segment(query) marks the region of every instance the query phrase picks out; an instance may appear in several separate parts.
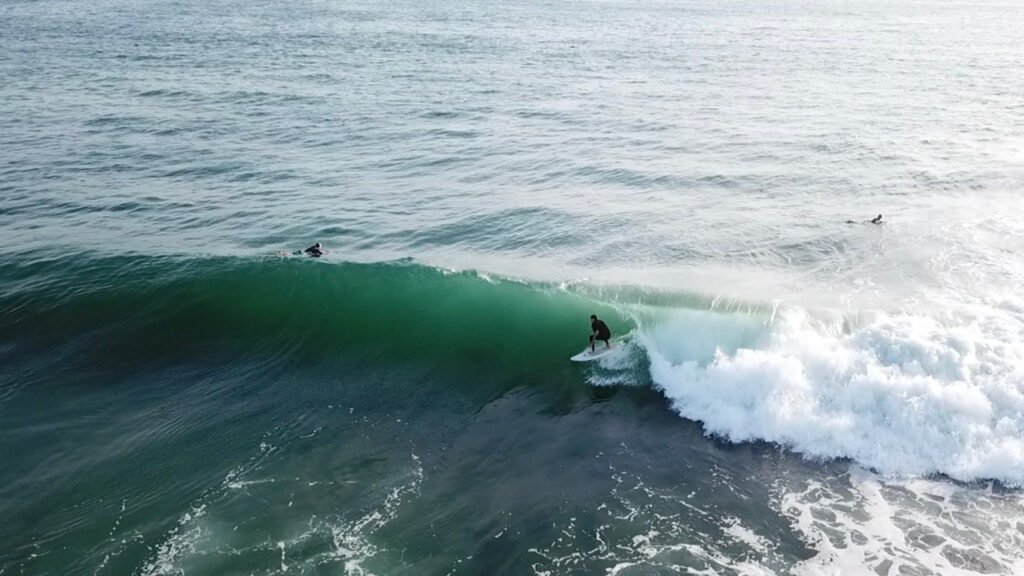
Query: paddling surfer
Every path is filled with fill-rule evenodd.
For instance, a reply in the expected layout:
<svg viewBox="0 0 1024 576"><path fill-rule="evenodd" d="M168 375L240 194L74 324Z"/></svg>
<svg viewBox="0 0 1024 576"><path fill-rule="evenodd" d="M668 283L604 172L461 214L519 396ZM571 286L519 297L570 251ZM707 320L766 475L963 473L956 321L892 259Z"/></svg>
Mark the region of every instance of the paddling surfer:
<svg viewBox="0 0 1024 576"><path fill-rule="evenodd" d="M591 352L595 351L595 345L598 340L604 341L606 345L606 349L610 349L610 343L611 333L606 323L599 319L598 319L596 315L590 315L592 332L590 336L590 342Z"/></svg>
<svg viewBox="0 0 1024 576"><path fill-rule="evenodd" d="M284 250L278 252L278 256L287 256L291 255L298 256L305 254L311 257L317 258L325 254L326 251L321 243L317 241L317 243L304 250L298 250L291 252Z"/></svg>
<svg viewBox="0 0 1024 576"><path fill-rule="evenodd" d="M875 218L868 220L862 222L879 226L884 224L882 214L878 214ZM849 224L854 224L859 223L850 219L845 222Z"/></svg>

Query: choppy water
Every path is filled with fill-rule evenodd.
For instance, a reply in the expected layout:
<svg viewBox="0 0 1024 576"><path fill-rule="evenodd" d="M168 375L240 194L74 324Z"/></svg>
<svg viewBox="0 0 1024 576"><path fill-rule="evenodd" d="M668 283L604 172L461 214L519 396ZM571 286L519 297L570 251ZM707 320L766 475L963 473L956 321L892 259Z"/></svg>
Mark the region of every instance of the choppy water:
<svg viewBox="0 0 1024 576"><path fill-rule="evenodd" d="M0 514L0 574L1024 574L1024 225L1018 215L1024 178L1024 5L1012 2L522 2L518 3L6 0L0 4ZM565 360L585 344L588 314L597 312L623 340L603 362L579 366ZM282 255L317 241L330 251L319 261ZM885 226L848 224L882 213Z"/></svg>

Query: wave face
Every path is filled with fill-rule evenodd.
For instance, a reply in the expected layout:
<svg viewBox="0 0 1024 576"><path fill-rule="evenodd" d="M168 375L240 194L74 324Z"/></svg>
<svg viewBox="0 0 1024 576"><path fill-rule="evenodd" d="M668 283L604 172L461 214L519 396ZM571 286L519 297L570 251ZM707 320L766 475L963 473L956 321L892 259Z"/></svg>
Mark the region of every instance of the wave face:
<svg viewBox="0 0 1024 576"><path fill-rule="evenodd" d="M359 354L405 362L421 362L451 370L559 373L567 369L565 358L585 345L589 313L605 317L626 345L599 365L587 366L593 384L649 384L662 391L679 415L701 423L707 433L733 442L772 441L814 459L848 458L888 476L943 474L959 480L995 479L1010 485L1024 485L1024 397L1019 366L1024 366L1024 305L1009 301L939 315L870 313L847 314L768 304L726 303L685 294L656 293L638 288L521 282L472 272L454 272L411 263L328 263L305 260L212 258L201 260L121 258L83 259L35 264L29 269L6 268L0 309L4 333L18 335L2 352L10 360L31 349L50 349L64 361L131 365L200 353L224 353L307 362L330 356Z"/></svg>
<svg viewBox="0 0 1024 576"><path fill-rule="evenodd" d="M473 272L454 272L408 263L356 264L325 264L294 259L253 260L224 258L195 261L135 258L102 260L77 265L51 264L52 278L27 290L10 289L1 302L5 330L21 334L22 345L45 346L77 335L99 354L137 358L180 353L183 349L225 346L272 354L300 349L303 354L335 354L351 349L438 362L501 365L523 369L555 366L586 344L589 314L615 315L611 307L569 294L553 286L490 278ZM46 271L36 269L31 273L45 277Z"/></svg>

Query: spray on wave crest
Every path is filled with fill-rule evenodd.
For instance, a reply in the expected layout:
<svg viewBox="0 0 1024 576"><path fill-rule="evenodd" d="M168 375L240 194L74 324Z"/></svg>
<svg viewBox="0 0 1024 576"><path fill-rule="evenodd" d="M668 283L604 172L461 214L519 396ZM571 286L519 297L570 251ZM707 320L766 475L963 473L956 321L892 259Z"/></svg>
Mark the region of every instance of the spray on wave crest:
<svg viewBox="0 0 1024 576"><path fill-rule="evenodd" d="M961 481L995 479L1012 486L1024 485L1024 346L1018 336L1024 329L1019 307L1004 305L966 310L940 318L913 314L862 313L852 320L838 315L816 314L797 308L781 308L770 316L674 311L640 325L635 338L647 354L651 379L683 417L701 421L707 433L735 442L763 440L787 446L810 458L848 458L888 476L943 474Z"/></svg>

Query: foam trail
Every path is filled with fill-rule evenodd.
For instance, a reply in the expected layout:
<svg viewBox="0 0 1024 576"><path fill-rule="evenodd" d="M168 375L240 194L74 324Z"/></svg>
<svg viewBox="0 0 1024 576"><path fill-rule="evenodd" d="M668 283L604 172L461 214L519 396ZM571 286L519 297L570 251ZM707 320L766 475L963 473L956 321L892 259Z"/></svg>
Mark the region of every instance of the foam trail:
<svg viewBox="0 0 1024 576"><path fill-rule="evenodd" d="M1020 574L1024 568L1024 535L1018 530L1024 510L1024 501L1014 492L994 493L991 488L958 486L950 483L918 479L888 481L852 465L849 473L836 478L810 479L790 485L780 478L777 507L789 519L793 528L817 554L793 567L793 574L810 576L831 575L864 575L918 573L951 575L994 574Z"/></svg>
<svg viewBox="0 0 1024 576"><path fill-rule="evenodd" d="M996 479L1013 486L1024 485L1024 346L1019 335L1024 331L1024 322L1013 306L968 306L940 318L915 314L888 315L881 312L861 319L859 327L841 318L818 318L799 308L781 309L774 318L762 318L760 333L753 318L720 318L694 325L692 312L687 316L674 315L639 328L636 339L647 351L652 379L682 416L702 422L707 433L735 441L763 440L782 444L813 458L850 458L889 477L942 473L959 480ZM723 342L712 351L707 342ZM707 328L718 330L709 340Z"/></svg>

